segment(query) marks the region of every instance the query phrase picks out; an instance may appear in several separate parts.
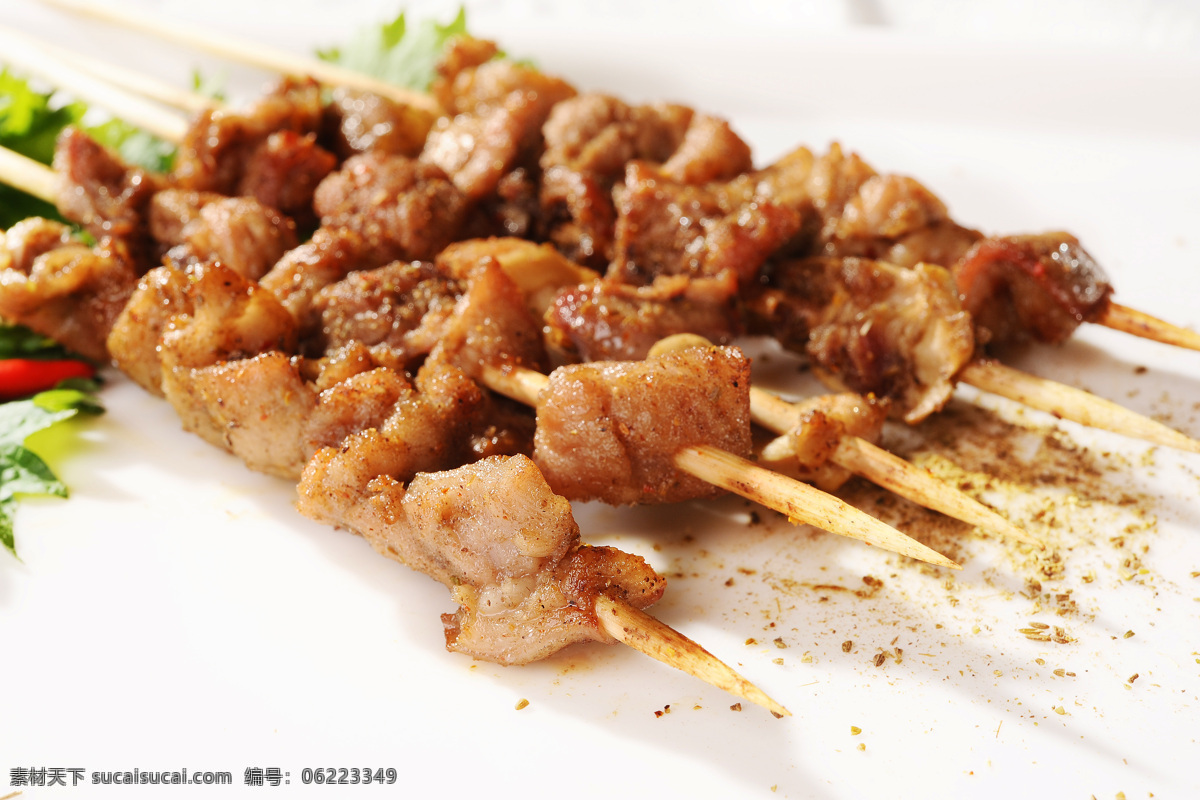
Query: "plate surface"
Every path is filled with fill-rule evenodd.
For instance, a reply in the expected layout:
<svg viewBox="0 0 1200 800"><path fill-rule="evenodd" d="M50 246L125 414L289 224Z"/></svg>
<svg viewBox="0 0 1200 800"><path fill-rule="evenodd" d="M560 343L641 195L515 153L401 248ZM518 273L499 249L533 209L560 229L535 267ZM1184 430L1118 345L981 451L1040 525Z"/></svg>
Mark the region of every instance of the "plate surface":
<svg viewBox="0 0 1200 800"><path fill-rule="evenodd" d="M932 569L753 510L736 500L666 509L578 508L586 538L642 553L671 580L657 614L731 663L795 713L782 721L620 647L578 647L526 668L503 668L444 652L439 615L452 607L440 585L377 556L361 539L308 522L293 510L294 486L256 474L182 431L170 408L115 375L102 395L108 414L79 426L76 448L46 455L74 492L70 501L25 501L17 521L21 561L0 557L0 641L4 642L0 796L13 768L81 768L83 773L149 770L229 771L234 782L213 797L272 791L244 785L247 768L278 768L290 782L286 796L331 796L338 788L302 784L304 768L395 768L410 796L516 791L600 798L619 792L701 797L1009 797L1018 794L1112 797L1185 796L1194 788L1200 684L1200 459L1093 432L962 389L947 415L919 430L890 429L889 444L973 489L1053 545L1040 557L856 486L847 495L964 563L961 574ZM727 116L765 164L802 142L820 151L836 139L880 170L915 175L944 199L958 220L994 233L1070 229L1110 271L1120 301L1182 324L1200 325L1200 117L1200 61L1139 55L1003 49L861 35L818 40L682 38L644 33L619 38L557 37L515 29L480 30L584 89L602 89L634 101L669 99ZM1061 348L1030 351L1019 367L1094 391L1200 437L1200 355L1089 328ZM102 49L74 22L58 31L66 42L178 80L213 62L119 33ZM261 38L329 43L347 24L304 16L280 30L193 13L196 22ZM763 383L798 393L814 387L792 361L766 348L755 365ZM81 784L71 796L129 796L129 789ZM232 69L231 86L254 87L263 76ZM32 14L17 21L36 31L45 20ZM350 796L382 793L380 786L357 786Z"/></svg>

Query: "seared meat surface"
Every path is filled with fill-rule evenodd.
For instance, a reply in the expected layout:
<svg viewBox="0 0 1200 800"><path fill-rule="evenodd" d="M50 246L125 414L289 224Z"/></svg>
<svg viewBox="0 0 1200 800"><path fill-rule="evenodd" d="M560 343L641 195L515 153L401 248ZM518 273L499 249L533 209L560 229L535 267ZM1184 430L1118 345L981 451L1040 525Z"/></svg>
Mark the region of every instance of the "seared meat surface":
<svg viewBox="0 0 1200 800"><path fill-rule="evenodd" d="M339 158L344 160L356 154L374 151L414 158L420 154L435 118L429 112L396 102L373 92L345 87L338 87L332 90L330 103L325 107L322 138Z"/></svg>
<svg viewBox="0 0 1200 800"><path fill-rule="evenodd" d="M981 241L954 265L954 274L964 306L974 317L978 335L984 345L1003 346L1032 340L1058 344L1068 338L1081 323L1097 319L1108 303L1113 289L1104 271L1070 233L1053 232L1039 235L988 238Z"/></svg>
<svg viewBox="0 0 1200 800"><path fill-rule="evenodd" d="M217 262L181 270L161 266L144 275L108 334L108 347L115 364L150 393L164 394L164 368L201 368L228 360L248 357L267 351L294 352L296 343L294 320L270 293Z"/></svg>
<svg viewBox="0 0 1200 800"><path fill-rule="evenodd" d="M261 280L260 285L274 294L295 320L302 339L307 339L320 329L320 313L314 306L316 296L323 288L341 280L354 271L378 268L392 260L353 230L342 228L318 228L310 240L287 252Z"/></svg>
<svg viewBox="0 0 1200 800"><path fill-rule="evenodd" d="M833 461L834 454L844 437L853 436L875 444L880 440L887 415L887 402L854 393L844 393L809 398L796 403L796 426L785 436L789 446L785 458L774 458L770 444L763 450L759 460L763 465L784 472L830 493L838 489L854 475Z"/></svg>
<svg viewBox="0 0 1200 800"><path fill-rule="evenodd" d="M431 264L423 262L396 263L374 270L353 272L347 277L316 292L313 308L320 314L321 332L305 342L305 351L312 356L353 341L387 350L390 363L413 367L431 353L456 364L467 373L477 377L480 365L514 364L545 370L547 362L539 325L527 307L525 297L497 260L482 254L474 262L463 258Z"/></svg>
<svg viewBox="0 0 1200 800"><path fill-rule="evenodd" d="M970 316L961 308L950 272L938 266L920 264L909 271L883 262L852 258L814 258L779 262L766 274L764 284L747 306L756 332L772 335L788 348L808 355L817 374L836 388L893 399L895 411L912 424L939 410L952 393L956 374L974 356L975 346Z"/></svg>
<svg viewBox="0 0 1200 800"><path fill-rule="evenodd" d="M295 219L305 228L312 223L312 194L320 180L336 166L337 158L316 143L324 114L319 85L310 80L286 79L247 110L212 110L201 113L190 128L179 150L172 176L173 183L180 188L214 192L228 196L249 195Z"/></svg>
<svg viewBox="0 0 1200 800"><path fill-rule="evenodd" d="M540 323L530 314L523 295L497 260L486 257L473 267L465 280L466 290L459 299L433 355L451 361L473 378L478 378L481 366L519 366L541 371L548 368L548 361L542 339Z"/></svg>
<svg viewBox="0 0 1200 800"><path fill-rule="evenodd" d="M168 184L162 177L125 163L114 153L77 128L67 127L60 136L56 144L53 166L59 182L56 203L60 214L82 226L95 238L118 237L124 240L128 249L141 262L146 264L140 272L155 264L157 250L148 234L147 206L153 196Z"/></svg>
<svg viewBox="0 0 1200 800"><path fill-rule="evenodd" d="M728 179L751 168L749 147L722 120L697 113L683 106L668 104L630 106L612 96L590 93L559 103L552 111L544 129L546 148L539 162L543 173L541 200L548 238L569 257L587 266L599 268L611 261L617 212L612 197L613 189L624 180L627 166L635 160L661 166L661 175L676 183L695 184Z"/></svg>
<svg viewBox="0 0 1200 800"><path fill-rule="evenodd" d="M458 283L445 276L430 262L397 262L376 269L356 271L318 291L314 297L313 311L321 316L319 334L305 346L312 353L326 352L353 342L359 342L368 346L383 345L392 351L401 362L410 363L426 356L438 342L461 293Z"/></svg>
<svg viewBox="0 0 1200 800"><path fill-rule="evenodd" d="M438 120L429 135L420 158L423 162L435 165L445 171L466 198L474 202L494 193L502 178L518 168L535 168L542 148L542 128L554 105L575 95L575 90L569 84L528 67L507 61L491 61L459 72L453 82L453 114Z"/></svg>
<svg viewBox="0 0 1200 800"><path fill-rule="evenodd" d="M374 261L431 259L443 248L460 237L467 211L466 199L442 169L434 165L384 153L371 152L350 158L341 168L321 183L314 197L314 206L324 228L356 232L376 253Z"/></svg>
<svg viewBox="0 0 1200 800"><path fill-rule="evenodd" d="M115 321L134 290L138 272L135 259L121 238L105 237L94 247L88 247L72 237L70 229L60 223L37 218L22 220L0 236L0 316L12 323L18 323L59 342L69 349L97 362L107 361L105 341Z"/></svg>
<svg viewBox="0 0 1200 800"><path fill-rule="evenodd" d="M554 371L538 399L534 458L553 490L573 500L599 499L612 504L674 502L719 494L716 488L676 468L673 456L684 447L706 444L744 457L750 453L749 362L737 348L698 347L676 351L635 362L601 362L565 366Z"/></svg>
<svg viewBox="0 0 1200 800"><path fill-rule="evenodd" d="M149 204L150 231L157 242L174 245L167 252L167 259L178 266L217 260L246 278L257 280L267 273L286 253L298 245L294 223L279 212L250 197L228 198L212 193L168 189L158 192Z"/></svg>
<svg viewBox="0 0 1200 800"><path fill-rule="evenodd" d="M613 259L606 277L641 286L661 275L682 275L692 277L714 277L731 270L743 284L752 281L767 258L784 246L799 231L802 219L794 210L756 191L748 195L722 184L693 186L673 181L647 165L635 161L627 167L624 184L615 191L617 214Z"/></svg>
<svg viewBox="0 0 1200 800"><path fill-rule="evenodd" d="M525 457L493 458L444 472L420 475L408 485L385 473L372 478L356 471L347 476L340 472L351 465L321 451L306 471L300 485L300 510L313 518L346 527L362 535L380 552L440 581L452 590L459 611L443 616L448 649L506 665L535 661L577 641L612 641L597 622L594 611L595 597L604 592L640 609L660 598L666 582L640 558L613 549L583 546L568 502L553 493L533 463Z"/></svg>
<svg viewBox="0 0 1200 800"><path fill-rule="evenodd" d="M677 333L697 333L716 343L726 343L739 333L741 316L736 274L728 271L714 278L688 278L682 275L657 277L650 285L637 286L606 280L571 287L560 292L545 316L548 346L576 361L642 360L658 340Z"/></svg>
<svg viewBox="0 0 1200 800"><path fill-rule="evenodd" d="M524 296L527 307L534 318L541 319L551 307L561 291L582 284L589 284L599 279L598 274L569 260L550 245L536 243L513 237L493 237L493 238L465 240L454 244L442 251L437 258L439 265L450 274L460 278L469 275L482 260L495 260Z"/></svg>

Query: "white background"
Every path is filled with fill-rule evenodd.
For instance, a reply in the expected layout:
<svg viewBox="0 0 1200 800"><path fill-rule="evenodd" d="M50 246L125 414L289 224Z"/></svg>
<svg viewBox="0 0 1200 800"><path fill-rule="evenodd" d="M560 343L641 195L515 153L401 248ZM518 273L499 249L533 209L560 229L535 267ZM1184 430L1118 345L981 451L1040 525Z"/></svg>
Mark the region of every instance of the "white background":
<svg viewBox="0 0 1200 800"><path fill-rule="evenodd" d="M1068 566L1053 588L1074 590L1082 610L1063 619L1023 596L1028 574L999 541L970 534L961 575L924 571L862 546L773 520L751 526L741 502L658 510L579 509L586 536L640 552L673 577L658 614L733 663L796 714L779 721L749 705L737 714L723 694L616 647L579 648L525 669L503 669L443 652L438 614L451 609L443 588L378 557L356 538L308 523L291 509L293 491L180 432L170 409L115 377L103 396L110 412L81 429L76 451L46 454L76 492L72 500L27 502L17 523L22 562L0 558L0 798L13 766L232 771L233 788L80 787L25 791L31 797L383 796L377 787L299 786L303 767L395 766L410 796L499 793L719 797L1196 797L1200 538L1199 459L1061 425L1112 466L1079 505L1052 480L1044 488L989 498L1035 532L1053 531ZM1120 300L1184 324L1200 325L1200 71L1197 5L1183 2L743 4L468 2L470 26L585 88L603 88L636 100L669 98L728 115L764 164L802 141L820 149L836 138L880 169L919 175L964 222L1000 232L1064 227L1078 234L1114 277ZM1099 392L1199 436L1200 356L1087 329L1062 350L1030 352L1021 366ZM340 41L359 23L394 13L391 3L236 2L122 4L299 51ZM184 83L193 67L221 69L210 59L8 1L2 16L17 26ZM243 769L259 765L290 771L288 787L243 787ZM1034 643L1018 632L1033 622L1067 626L1075 644ZM800 391L809 386L785 364L759 362L763 380ZM1112 539L1123 534L1148 548L1130 576ZM866 599L813 585L861 589L864 574L882 577L885 588ZM232 87L257 87L263 75L230 68ZM1124 493L1147 497L1138 515L1116 502ZM456 3L412 4L441 16ZM875 652L905 653L875 668ZM1050 424L1029 413L1022 424Z"/></svg>

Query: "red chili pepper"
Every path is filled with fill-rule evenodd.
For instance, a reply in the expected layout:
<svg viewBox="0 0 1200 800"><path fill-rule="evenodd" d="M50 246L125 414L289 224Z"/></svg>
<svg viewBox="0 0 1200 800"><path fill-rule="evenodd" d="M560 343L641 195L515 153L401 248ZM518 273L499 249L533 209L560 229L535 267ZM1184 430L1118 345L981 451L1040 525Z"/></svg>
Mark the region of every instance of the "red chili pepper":
<svg viewBox="0 0 1200 800"><path fill-rule="evenodd" d="M96 372L90 364L76 360L5 359L0 361L0 401L11 400L31 395L55 387L60 381L72 378L92 378Z"/></svg>

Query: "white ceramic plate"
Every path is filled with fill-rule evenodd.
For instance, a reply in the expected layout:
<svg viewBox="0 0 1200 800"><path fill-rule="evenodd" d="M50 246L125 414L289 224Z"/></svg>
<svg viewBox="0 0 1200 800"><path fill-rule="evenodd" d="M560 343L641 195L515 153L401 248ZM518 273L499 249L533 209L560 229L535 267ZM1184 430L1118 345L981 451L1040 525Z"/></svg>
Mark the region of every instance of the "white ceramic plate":
<svg viewBox="0 0 1200 800"><path fill-rule="evenodd" d="M526 792L530 796L854 797L1185 796L1194 788L1200 664L1200 519L1198 459L1064 424L1047 440L1051 419L984 397L998 417L956 403L956 423L927 432L969 467L991 464L1013 480L989 485L985 496L1058 548L1061 573L987 536L959 531L900 503L880 512L966 563L958 575L934 570L763 514L757 524L740 500L668 509L579 509L586 537L642 553L671 579L657 614L732 663L795 713L783 721L681 674L619 647L578 647L527 668L501 668L444 652L439 614L453 608L442 586L375 555L360 539L310 523L292 510L294 487L249 471L181 430L170 409L114 375L102 395L109 413L79 427L76 449L46 454L75 493L69 501L26 501L17 520L21 562L0 556L1 797L16 768L79 768L87 785L93 773L150 770L229 771L234 783L210 796L382 796L379 785L343 789L303 784L305 768L395 768L408 797ZM835 138L882 170L913 174L941 195L959 220L991 231L1072 230L1111 272L1120 301L1184 324L1200 325L1200 118L1200 61L1117 54L1005 50L886 38L681 40L652 33L599 40L578 31L569 38L497 29L508 48L577 83L637 100L671 99L727 115L766 163L800 142L822 149ZM1033 351L1020 360L1025 369L1088 388L1200 436L1200 354L1086 329L1062 349ZM115 33L103 48L72 23L58 34L82 47L182 80L194 58ZM771 355L757 365L764 382L802 392L811 386L786 360ZM285 32L325 44L346 25L310 17L289 20ZM62 796L184 796L188 791L82 785ZM208 19L194 10L195 21L281 40L262 20ZM280 769L288 790L245 786L251 768ZM1057 629L1069 643L1032 640L1020 631ZM256 84L260 77L232 70L233 85ZM878 507L879 496L859 489L853 497ZM996 439L1035 427L1007 448ZM895 445L913 447L913 437L893 430Z"/></svg>

